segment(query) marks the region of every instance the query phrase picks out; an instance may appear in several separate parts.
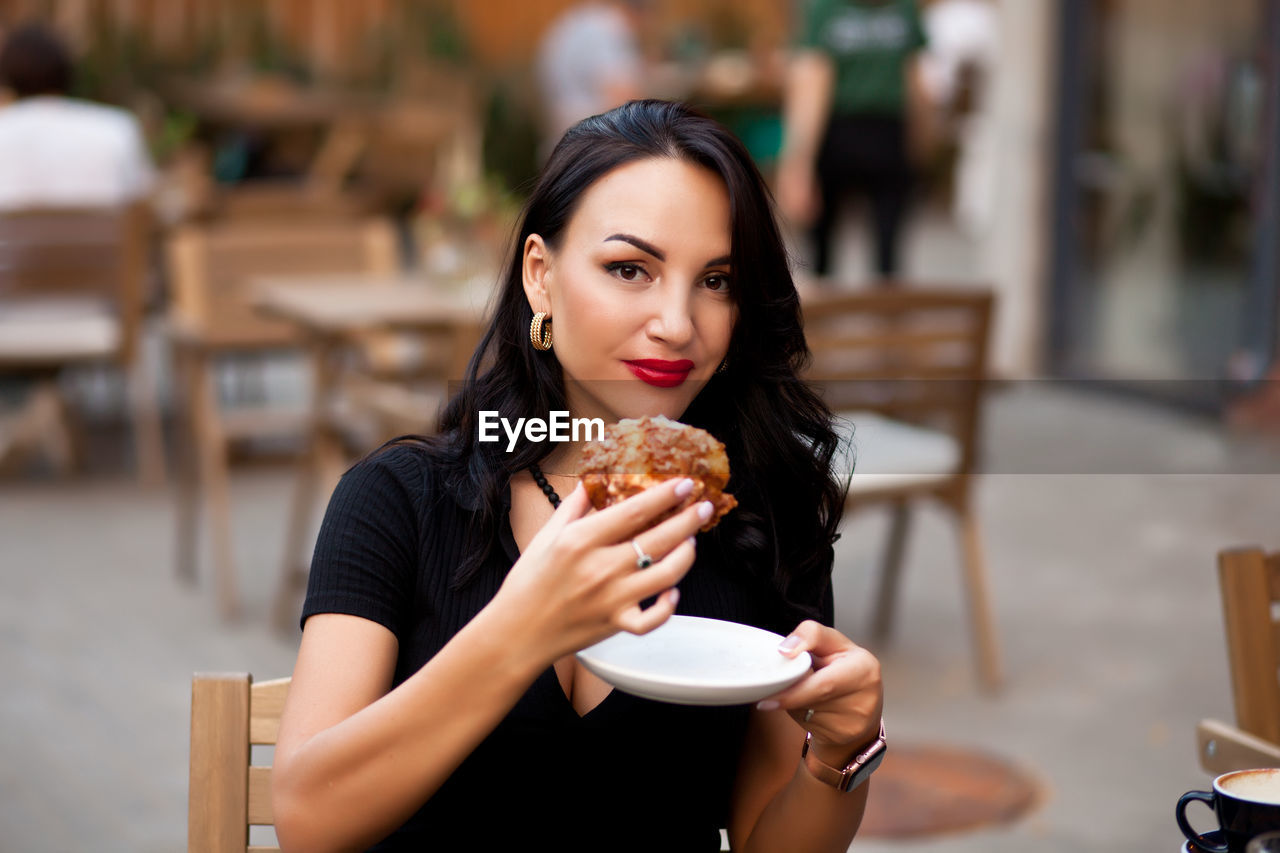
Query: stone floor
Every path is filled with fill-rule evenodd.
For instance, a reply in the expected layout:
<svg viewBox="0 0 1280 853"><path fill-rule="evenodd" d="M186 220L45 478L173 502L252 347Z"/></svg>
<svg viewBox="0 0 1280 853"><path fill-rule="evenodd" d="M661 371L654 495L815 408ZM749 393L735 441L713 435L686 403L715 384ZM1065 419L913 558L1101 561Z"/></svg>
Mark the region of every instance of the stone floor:
<svg viewBox="0 0 1280 853"><path fill-rule="evenodd" d="M891 644L873 649L884 660L890 737L898 743L973 748L1015 763L1039 780L1043 797L1036 810L1012 824L920 841L855 840L853 851L952 853L999 851L1176 851L1181 843L1171 815L1178 794L1208 782L1196 763L1193 730L1199 718L1232 715L1213 556L1221 547L1254 543L1280 547L1280 451L1231 437L1216 424L1122 398L1037 383L1007 387L992 398L986 430L988 470L978 489L1008 686L997 697L980 693L973 678L953 531L946 517L929 508L918 514L908 547L897 634ZM246 613L234 626L218 621L207 576L197 588L179 583L173 572L172 495L143 489L106 461L88 476L66 481L33 478L0 480L0 823L0 850L174 851L185 843L189 676L196 670L249 670L264 678L289 673L297 640L266 628L268 601L280 554L290 472L282 468L244 470L234 477L235 526ZM848 521L837 555L838 627L865 642L870 593L886 519L871 512Z"/></svg>

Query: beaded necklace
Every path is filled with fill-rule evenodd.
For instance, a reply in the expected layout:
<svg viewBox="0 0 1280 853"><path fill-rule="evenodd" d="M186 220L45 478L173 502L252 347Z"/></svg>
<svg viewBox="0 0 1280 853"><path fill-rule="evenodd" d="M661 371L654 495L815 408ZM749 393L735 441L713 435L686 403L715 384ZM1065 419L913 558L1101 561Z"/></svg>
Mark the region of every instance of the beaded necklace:
<svg viewBox="0 0 1280 853"><path fill-rule="evenodd" d="M547 497L553 508L558 508L562 500L557 493L544 476L539 466L535 463L531 463L528 468L536 483Z"/></svg>

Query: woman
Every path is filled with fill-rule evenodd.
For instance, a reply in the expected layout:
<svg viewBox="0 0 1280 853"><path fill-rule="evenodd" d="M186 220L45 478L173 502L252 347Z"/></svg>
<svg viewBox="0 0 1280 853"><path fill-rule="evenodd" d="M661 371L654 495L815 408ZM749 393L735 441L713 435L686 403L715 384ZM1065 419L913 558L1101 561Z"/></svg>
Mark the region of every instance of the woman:
<svg viewBox="0 0 1280 853"><path fill-rule="evenodd" d="M867 785L846 794L817 779L799 757L809 730L811 756L841 769L880 732L882 695L877 661L831 628L830 569L843 489L829 471L837 444L826 408L795 376L806 354L794 288L763 184L743 147L717 124L680 105L640 100L580 123L556 147L530 200L491 322L435 438L395 443L349 471L331 501L313 562L301 646L276 751L272 800L284 849L393 849L488 850L529 842L555 849L717 850L719 827L727 827L734 850L844 850L861 820ZM676 612L750 623L790 634L779 653L812 652L816 671L758 707L694 708L648 701L614 691L577 664L573 653L620 630L645 634ZM726 444L739 506L715 529L694 539L708 506L694 505L658 524L654 521L689 493L690 481L667 483L595 513L573 475L582 444L478 442L479 411L496 411L510 422L560 411L605 420L662 414L705 428ZM639 550L656 561L638 572Z"/></svg>

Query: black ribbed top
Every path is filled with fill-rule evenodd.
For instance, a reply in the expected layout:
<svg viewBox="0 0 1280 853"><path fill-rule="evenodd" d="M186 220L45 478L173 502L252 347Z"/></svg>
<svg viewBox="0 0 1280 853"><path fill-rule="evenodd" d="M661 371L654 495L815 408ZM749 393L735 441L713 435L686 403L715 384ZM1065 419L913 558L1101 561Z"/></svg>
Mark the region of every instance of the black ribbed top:
<svg viewBox="0 0 1280 853"><path fill-rule="evenodd" d="M750 706L688 707L645 700L616 690L585 716L579 717L549 666L497 727L408 822L373 850L496 850L501 849L718 851L719 829L727 824L730 797ZM429 450L419 446L395 446L354 466L342 479L330 502L316 547L302 619L323 612L357 615L385 625L400 640L394 685L416 672L492 598L519 554L507 518L510 496L505 497L500 548L462 590L452 590L449 582L463 558L471 512L464 500L444 489ZM781 633L788 631L776 593L701 550L711 543L703 537L695 564L680 585L679 613L748 623Z"/></svg>

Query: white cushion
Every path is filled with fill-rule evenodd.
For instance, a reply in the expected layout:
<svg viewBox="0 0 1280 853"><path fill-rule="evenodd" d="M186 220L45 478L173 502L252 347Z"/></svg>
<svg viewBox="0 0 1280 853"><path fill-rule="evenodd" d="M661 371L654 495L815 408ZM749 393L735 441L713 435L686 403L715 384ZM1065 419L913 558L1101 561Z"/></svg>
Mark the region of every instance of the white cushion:
<svg viewBox="0 0 1280 853"><path fill-rule="evenodd" d="M111 357L119 349L121 332L120 324L108 305L98 300L53 299L34 301L0 303L0 361L10 364L37 365Z"/></svg>
<svg viewBox="0 0 1280 853"><path fill-rule="evenodd" d="M961 461L961 450L956 440L946 433L894 420L873 412L859 411L838 413L836 421L837 431L845 441L846 457L842 459L840 471L847 471L850 464L854 466L849 491L850 496L876 491L930 485L944 481L958 471Z"/></svg>

